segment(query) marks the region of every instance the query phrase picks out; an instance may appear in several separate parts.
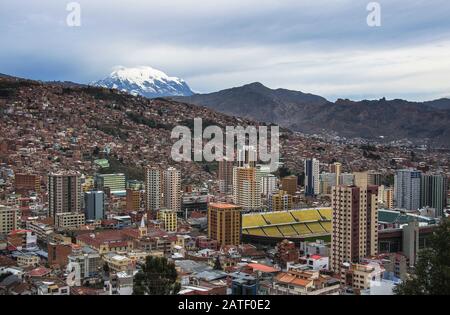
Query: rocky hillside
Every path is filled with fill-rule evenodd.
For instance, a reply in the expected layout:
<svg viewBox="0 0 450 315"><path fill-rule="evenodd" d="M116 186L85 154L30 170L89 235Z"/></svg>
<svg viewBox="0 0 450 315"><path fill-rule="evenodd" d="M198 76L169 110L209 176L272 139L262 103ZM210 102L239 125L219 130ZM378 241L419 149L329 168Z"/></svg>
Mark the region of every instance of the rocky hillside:
<svg viewBox="0 0 450 315"><path fill-rule="evenodd" d="M0 144L7 146L7 151L0 155L0 161L15 165L22 170L28 169L44 174L53 170L66 169L76 169L83 172L90 173L98 170L94 160L102 158L110 159L111 169L99 170L104 172L121 171L126 172L130 178L143 179L143 167L150 163L159 164L163 167L174 166L181 168L186 182L203 182L213 177L215 167L206 163L175 163L171 158L171 147L175 140L170 139L171 130L177 125L191 126L195 117L203 118L204 125L213 124L224 126L247 125L251 121L244 119L239 119L215 112L207 108L160 99L151 99L132 95L112 89L67 85L3 77L0 81Z"/></svg>
<svg viewBox="0 0 450 315"><path fill-rule="evenodd" d="M292 124L293 119L289 114L295 112L300 108L311 106L319 106L327 103L327 99L315 95L283 89L272 90L259 83L254 83L234 88L208 94L197 94L185 97L174 97L174 99L194 104L208 107L221 112L236 116L244 117L260 121L277 123L289 128Z"/></svg>
<svg viewBox="0 0 450 315"><path fill-rule="evenodd" d="M47 83L11 78L0 78L0 162L10 165L16 170L36 173L44 175L54 170L69 169L92 175L95 171L106 172L125 172L131 179L143 179L143 167L149 164L159 164L163 167L174 166L182 170L183 183L204 183L216 177L217 163L207 163L191 162L175 163L171 158L170 152L174 141L170 137L171 129L177 125L192 126L193 118L202 117L205 126L212 124L220 126L236 126L259 125L256 122L219 113L207 108L165 99L151 99L131 95L107 88L67 86L55 83ZM304 158L314 157L320 159L325 170L326 164L338 160L342 162L345 170L378 169L389 169L403 166L393 162L393 158L403 158L404 166L413 166L420 161L425 161L431 167L447 167L449 162L448 153L426 152L418 151L413 154L407 149L383 146L370 146L359 143L349 143L335 142L322 138L308 137L285 130L281 137L281 156L286 168L280 174L285 174L287 169L296 174L301 174ZM100 169L95 160L103 158L108 159L110 167L106 169Z"/></svg>

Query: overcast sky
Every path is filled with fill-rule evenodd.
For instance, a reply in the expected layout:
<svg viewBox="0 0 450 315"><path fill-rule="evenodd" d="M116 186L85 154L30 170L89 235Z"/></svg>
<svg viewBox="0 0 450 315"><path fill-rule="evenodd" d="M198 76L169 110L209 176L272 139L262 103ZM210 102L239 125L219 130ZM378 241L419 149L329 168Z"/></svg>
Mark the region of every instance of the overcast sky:
<svg viewBox="0 0 450 315"><path fill-rule="evenodd" d="M381 27L369 27L366 21L368 0L150 0L78 0L81 7L81 27L68 27L66 21L68 0L0 0L0 72L39 80L67 80L86 83L106 77L116 65L129 66L148 65L186 80L194 91L209 92L258 81L272 88L288 88L321 95L331 100L338 98L406 98L412 100L426 100L450 96L450 0L381 0Z"/></svg>

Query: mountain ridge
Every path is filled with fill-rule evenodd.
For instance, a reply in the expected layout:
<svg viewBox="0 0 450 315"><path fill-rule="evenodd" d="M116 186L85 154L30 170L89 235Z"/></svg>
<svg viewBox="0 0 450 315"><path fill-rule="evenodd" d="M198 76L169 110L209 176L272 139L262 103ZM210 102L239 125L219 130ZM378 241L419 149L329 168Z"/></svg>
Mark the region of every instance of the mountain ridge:
<svg viewBox="0 0 450 315"><path fill-rule="evenodd" d="M289 106L293 106L297 105L297 101L301 99L300 103L317 104L323 104L329 102L324 98L316 95L284 89L280 89L272 90L257 81L240 87L236 87L220 91L207 94L196 94L186 97L173 97L173 99L199 105L205 106L224 113L267 122L276 123L281 122L278 118L280 113L270 111L275 106L279 107L279 111L287 110ZM230 99L238 99L238 104L230 108L230 103L225 100ZM258 111L251 111L256 107Z"/></svg>
<svg viewBox="0 0 450 315"><path fill-rule="evenodd" d="M197 94L186 97L173 97L172 99L197 105L204 106L223 113L260 121L274 123L286 128L308 134L321 133L333 133L343 137L356 138L396 140L405 138L418 143L424 142L438 146L442 145L450 146L450 99L442 99L425 102L412 102L399 99L389 100L385 99L353 101L348 99L339 99L334 102L329 101L318 95L283 89L271 89L257 82L206 94Z"/></svg>
<svg viewBox="0 0 450 315"><path fill-rule="evenodd" d="M224 114L267 123L275 123L281 127L307 134L328 134L351 138L361 138L386 142L406 139L418 144L426 144L436 147L443 146L450 147L450 99L444 98L423 102L413 102L400 99L388 100L384 98L377 100L367 100L355 101L347 99L341 99L331 102L320 96L286 89L271 89L258 82L254 82L246 85L207 94L194 94L187 96L167 96L162 98L205 107ZM87 86L79 83L54 81L50 83L66 87L80 87ZM2 77L18 80L27 80L6 75ZM131 93L124 89L119 91ZM160 98L157 96L149 99Z"/></svg>
<svg viewBox="0 0 450 315"><path fill-rule="evenodd" d="M173 144L178 140L171 137L171 132L175 126L184 126L192 128L194 118L202 117L205 127L211 123L220 127L229 126L259 126L263 123L220 113L207 108L163 98L150 99L111 89L88 86L63 86L59 84L28 80L0 78L0 158L0 162L17 163L16 167L20 168L25 166L35 173L44 176L51 172L65 170L81 171L87 174L96 172L111 173L125 173L127 178L143 180L145 166L154 165L163 168L173 166L181 170L184 184L204 183L217 177L217 163L203 162L176 162L170 158ZM409 167L414 157L415 163L426 161L432 166L441 165L439 161L448 161L448 153L444 150L429 151L415 150L414 156L410 155L411 146L385 145L380 144L367 146L368 142L355 141L343 142L332 138L312 137L280 128L280 156L283 162L283 169L299 175L303 172L303 159L314 156L324 163L334 163L338 157L346 171L359 171L363 164L365 169L388 169L392 167L392 157L405 157L404 162L398 162L397 167ZM105 169L95 163L100 157L109 160L110 167ZM27 147L26 152L21 149Z"/></svg>

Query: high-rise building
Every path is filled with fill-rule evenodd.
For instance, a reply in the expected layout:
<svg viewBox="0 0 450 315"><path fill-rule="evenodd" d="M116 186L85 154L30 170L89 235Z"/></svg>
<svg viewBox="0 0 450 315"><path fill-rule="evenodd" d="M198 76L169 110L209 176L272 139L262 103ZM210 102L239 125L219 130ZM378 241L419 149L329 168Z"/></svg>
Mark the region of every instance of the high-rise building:
<svg viewBox="0 0 450 315"><path fill-rule="evenodd" d="M111 194L120 194L124 195L126 192L126 178L125 174L121 173L116 173L118 174L97 174L95 180L97 189L103 191L107 188L108 188Z"/></svg>
<svg viewBox="0 0 450 315"><path fill-rule="evenodd" d="M291 195L295 195L297 191L298 177L294 175L290 175L290 176L283 177L281 180L281 189L285 191L289 194Z"/></svg>
<svg viewBox="0 0 450 315"><path fill-rule="evenodd" d="M394 195L395 207L410 210L416 210L420 208L420 199L421 177L421 172L416 170L408 169L398 170L395 176L394 183Z"/></svg>
<svg viewBox="0 0 450 315"><path fill-rule="evenodd" d="M100 220L104 219L105 215L104 210L104 205L105 195L103 191L89 191L85 193L85 216L86 220Z"/></svg>
<svg viewBox="0 0 450 315"><path fill-rule="evenodd" d="M233 199L235 204L240 206L246 210L256 210L260 209L261 205L261 186L257 179L256 172L256 168L247 166L245 167L233 167Z"/></svg>
<svg viewBox="0 0 450 315"><path fill-rule="evenodd" d="M355 172L353 173L354 177L354 185L360 187L367 187L368 183L368 177L369 179L368 172L366 171L364 172Z"/></svg>
<svg viewBox="0 0 450 315"><path fill-rule="evenodd" d="M54 173L49 175L48 180L49 216L55 218L57 213L80 212L82 204L81 183L79 174L75 173Z"/></svg>
<svg viewBox="0 0 450 315"><path fill-rule="evenodd" d="M368 174L368 185L373 185L378 186L382 185L382 181L383 177L381 173L373 171L369 171Z"/></svg>
<svg viewBox="0 0 450 315"><path fill-rule="evenodd" d="M336 185L336 174L332 173L321 173L319 176L319 193L325 195L331 195L331 188Z"/></svg>
<svg viewBox="0 0 450 315"><path fill-rule="evenodd" d="M379 188L378 199L378 203L382 205L384 208L389 209L393 209L394 207L394 192L393 188L389 187L385 187L384 185L380 185Z"/></svg>
<svg viewBox="0 0 450 315"><path fill-rule="evenodd" d="M164 230L168 232L176 232L177 230L177 214L175 211L167 209L162 209L158 211L158 215L157 218L162 222L164 226Z"/></svg>
<svg viewBox="0 0 450 315"><path fill-rule="evenodd" d="M381 173L379 173L372 171L367 171L363 172L355 172L353 173L354 177L354 185L359 186L365 186L369 185L372 186L380 186L381 184L381 180L382 176Z"/></svg>
<svg viewBox="0 0 450 315"><path fill-rule="evenodd" d="M316 159L306 159L304 163L305 177L305 196L314 196L318 195L320 191L319 178L319 161Z"/></svg>
<svg viewBox="0 0 450 315"><path fill-rule="evenodd" d="M393 209L394 207L394 192L393 188L392 188L388 187L390 188L385 188L384 195L385 206L389 209Z"/></svg>
<svg viewBox="0 0 450 315"><path fill-rule="evenodd" d="M354 185L354 174L350 173L341 173L339 177L339 185L347 186L351 186Z"/></svg>
<svg viewBox="0 0 450 315"><path fill-rule="evenodd" d="M4 234L5 235L9 233L14 230L18 229L20 225L20 212L18 208L9 206L0 205L0 234Z"/></svg>
<svg viewBox="0 0 450 315"><path fill-rule="evenodd" d="M144 190L139 190L128 188L126 191L126 211L129 212L134 211L138 211L146 205L146 200L147 192Z"/></svg>
<svg viewBox="0 0 450 315"><path fill-rule="evenodd" d="M138 211L140 206L140 192L141 191L128 188L126 190L126 210L127 212L134 211Z"/></svg>
<svg viewBox="0 0 450 315"><path fill-rule="evenodd" d="M268 175L262 176L261 179L262 188L261 191L264 196L268 196L275 192L277 189L277 178L275 175L269 174Z"/></svg>
<svg viewBox="0 0 450 315"><path fill-rule="evenodd" d="M217 203L210 203L208 207L208 237L213 240L216 240L221 246L230 245L239 245L241 239L242 217L242 207L233 204Z"/></svg>
<svg viewBox="0 0 450 315"><path fill-rule="evenodd" d="M161 186L163 179L163 175L162 171L159 167L152 166L145 168L146 176L145 182L146 196L146 203L147 211L152 211L157 212L162 206L161 201L162 191L163 191Z"/></svg>
<svg viewBox="0 0 450 315"><path fill-rule="evenodd" d="M341 184L340 182L340 178L341 172L342 164L338 162L332 163L334 164L329 165L329 172L335 174L335 185L331 185L333 186L337 186Z"/></svg>
<svg viewBox="0 0 450 315"><path fill-rule="evenodd" d="M172 210L176 212L181 212L181 175L180 171L172 167L171 167L164 171L164 204L165 208Z"/></svg>
<svg viewBox="0 0 450 315"><path fill-rule="evenodd" d="M233 162L225 159L224 159L220 161L219 162L218 175L219 187L219 191L224 194L230 195L232 194L233 180Z"/></svg>
<svg viewBox="0 0 450 315"><path fill-rule="evenodd" d="M293 201L293 196L288 194L284 191L281 190L277 192L277 193L269 195L269 210L272 211L285 211L290 210L292 209Z"/></svg>
<svg viewBox="0 0 450 315"><path fill-rule="evenodd" d="M361 187L353 186L341 186L332 187L332 206L333 210L332 229L331 256L330 267L335 272L339 272L343 263L358 263L363 257L377 254L378 238L378 211L377 204L378 186Z"/></svg>
<svg viewBox="0 0 450 315"><path fill-rule="evenodd" d="M15 190L16 194L26 194L30 192L35 192L39 193L41 189L40 184L41 179L39 175L31 174L24 174L18 173L20 174L15 174Z"/></svg>
<svg viewBox="0 0 450 315"><path fill-rule="evenodd" d="M238 167L256 167L257 157L257 152L254 146L244 146L243 148L238 150L237 157L237 163Z"/></svg>
<svg viewBox="0 0 450 315"><path fill-rule="evenodd" d="M443 217L443 211L447 204L448 180L446 176L442 175L423 174L421 177L421 190L420 207L430 207L436 209L436 217Z"/></svg>
<svg viewBox="0 0 450 315"><path fill-rule="evenodd" d="M261 164L257 164L256 167L256 179L259 184L260 188L259 189L262 194L263 191L263 177L269 176L272 175L270 171L270 166Z"/></svg>

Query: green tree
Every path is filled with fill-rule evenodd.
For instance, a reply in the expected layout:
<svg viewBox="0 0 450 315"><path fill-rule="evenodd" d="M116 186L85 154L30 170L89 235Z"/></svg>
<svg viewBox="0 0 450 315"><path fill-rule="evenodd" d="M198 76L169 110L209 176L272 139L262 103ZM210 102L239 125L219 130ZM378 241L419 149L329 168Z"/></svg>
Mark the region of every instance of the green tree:
<svg viewBox="0 0 450 315"><path fill-rule="evenodd" d="M291 175L292 173L287 167L283 166L279 167L276 173L277 173L277 175L281 178Z"/></svg>
<svg viewBox="0 0 450 315"><path fill-rule="evenodd" d="M394 293L398 295L450 295L450 219L444 219L434 232L428 241L429 247L420 251L417 263L413 272L408 279L401 283L394 289Z"/></svg>
<svg viewBox="0 0 450 315"><path fill-rule="evenodd" d="M94 156L98 156L100 153L100 148L98 146L94 146L96 147L93 149L92 155Z"/></svg>
<svg viewBox="0 0 450 315"><path fill-rule="evenodd" d="M177 272L174 263L169 263L165 257L154 257L148 256L144 265L140 271L136 275L134 279L133 294L136 295L174 295L178 293L180 289L180 284L177 280Z"/></svg>

